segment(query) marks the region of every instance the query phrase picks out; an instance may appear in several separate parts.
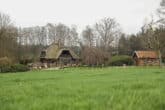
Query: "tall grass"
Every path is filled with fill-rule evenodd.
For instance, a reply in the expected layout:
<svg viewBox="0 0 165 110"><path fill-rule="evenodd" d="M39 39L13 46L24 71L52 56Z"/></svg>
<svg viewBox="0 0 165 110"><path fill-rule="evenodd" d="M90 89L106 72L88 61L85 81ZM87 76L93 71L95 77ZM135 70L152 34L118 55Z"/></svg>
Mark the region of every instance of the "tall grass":
<svg viewBox="0 0 165 110"><path fill-rule="evenodd" d="M121 68L70 68L62 70L42 71L32 71L24 73L0 74L0 110L165 110L165 69L154 67L156 68L138 68L134 67L128 68Z"/></svg>

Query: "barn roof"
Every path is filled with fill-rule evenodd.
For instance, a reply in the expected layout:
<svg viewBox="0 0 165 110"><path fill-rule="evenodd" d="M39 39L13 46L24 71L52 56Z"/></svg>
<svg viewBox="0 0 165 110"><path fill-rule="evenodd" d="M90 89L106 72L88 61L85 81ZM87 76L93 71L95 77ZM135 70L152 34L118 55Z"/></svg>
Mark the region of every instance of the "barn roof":
<svg viewBox="0 0 165 110"><path fill-rule="evenodd" d="M54 44L51 44L48 48L44 50L46 53L46 55L44 56L42 56L42 58L53 59L58 59L62 52L65 51L69 51L69 52L71 55L73 59L79 59L79 58L71 49L67 48L59 48L58 44L52 43Z"/></svg>
<svg viewBox="0 0 165 110"><path fill-rule="evenodd" d="M135 51L133 55L134 57L135 55L139 58L159 58L159 56L157 52L155 51Z"/></svg>

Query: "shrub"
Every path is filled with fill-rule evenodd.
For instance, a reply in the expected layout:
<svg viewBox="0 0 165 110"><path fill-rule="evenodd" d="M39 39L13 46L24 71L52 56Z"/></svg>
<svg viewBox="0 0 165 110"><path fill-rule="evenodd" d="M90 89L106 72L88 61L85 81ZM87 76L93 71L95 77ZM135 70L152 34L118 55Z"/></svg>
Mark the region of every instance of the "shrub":
<svg viewBox="0 0 165 110"><path fill-rule="evenodd" d="M2 66L1 65L0 70L1 73L16 72L24 72L29 70L30 69L26 66L21 64L16 64L12 65L8 65Z"/></svg>
<svg viewBox="0 0 165 110"><path fill-rule="evenodd" d="M12 72L24 72L29 70L30 69L26 66L21 64L16 64L11 66Z"/></svg>
<svg viewBox="0 0 165 110"><path fill-rule="evenodd" d="M109 59L110 55L106 52L105 52L102 50L98 48L92 47L84 47L84 48L81 55L82 57L82 62L84 65L93 66L98 66L104 64L104 66Z"/></svg>
<svg viewBox="0 0 165 110"><path fill-rule="evenodd" d="M11 66L1 66L0 68L0 72L3 73L7 73L12 71L11 68Z"/></svg>
<svg viewBox="0 0 165 110"><path fill-rule="evenodd" d="M12 63L11 59L10 59L7 57L3 57L1 58L0 59L0 67L6 66L10 66Z"/></svg>
<svg viewBox="0 0 165 110"><path fill-rule="evenodd" d="M114 56L112 57L110 63L109 61L109 65L114 66L121 66L125 64L126 65L133 65L133 59L129 56L123 55L119 55L121 56Z"/></svg>

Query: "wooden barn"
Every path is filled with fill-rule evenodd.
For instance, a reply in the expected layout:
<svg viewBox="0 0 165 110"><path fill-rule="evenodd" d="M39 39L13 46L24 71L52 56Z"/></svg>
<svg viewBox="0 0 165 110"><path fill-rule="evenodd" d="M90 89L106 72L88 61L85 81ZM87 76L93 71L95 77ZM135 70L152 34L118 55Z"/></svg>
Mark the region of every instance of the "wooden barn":
<svg viewBox="0 0 165 110"><path fill-rule="evenodd" d="M159 57L158 52L154 51L136 51L133 53L133 57L135 64L135 65L140 66L156 66L160 65L160 61Z"/></svg>
<svg viewBox="0 0 165 110"><path fill-rule="evenodd" d="M40 61L45 64L47 64L48 68L49 67L55 66L53 67L60 66L69 66L78 65L79 63L80 58L70 49L62 47L61 48L58 44L54 43L52 44L46 49L42 51L41 52L40 57Z"/></svg>

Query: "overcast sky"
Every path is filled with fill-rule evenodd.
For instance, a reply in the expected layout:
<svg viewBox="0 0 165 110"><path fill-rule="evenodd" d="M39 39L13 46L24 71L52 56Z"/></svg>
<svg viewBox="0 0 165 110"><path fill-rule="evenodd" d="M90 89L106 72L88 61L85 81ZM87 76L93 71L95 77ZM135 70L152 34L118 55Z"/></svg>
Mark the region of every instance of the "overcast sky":
<svg viewBox="0 0 165 110"><path fill-rule="evenodd" d="M145 18L150 17L151 14L155 13L156 10L159 6L160 0L0 0L0 12L2 12L10 15L12 19L15 23L15 25L23 27L35 26L38 25L42 26L47 24L48 22L53 23L58 23L60 22L70 26L73 24L77 25L80 32L87 24L92 25L96 22L102 18L107 17L111 17L116 19L121 26L124 32L129 33L135 33L139 31L143 23Z"/></svg>

